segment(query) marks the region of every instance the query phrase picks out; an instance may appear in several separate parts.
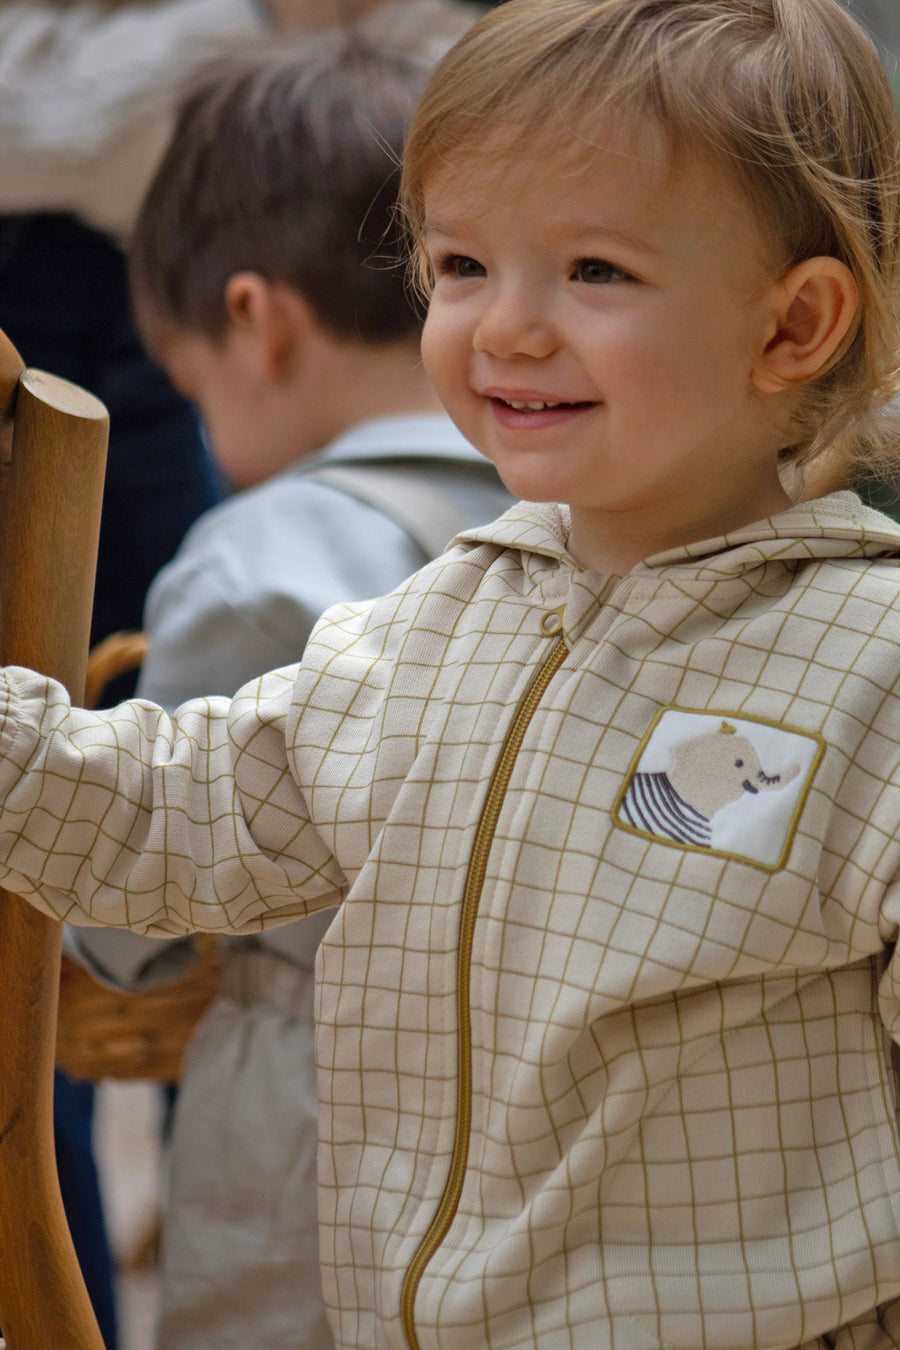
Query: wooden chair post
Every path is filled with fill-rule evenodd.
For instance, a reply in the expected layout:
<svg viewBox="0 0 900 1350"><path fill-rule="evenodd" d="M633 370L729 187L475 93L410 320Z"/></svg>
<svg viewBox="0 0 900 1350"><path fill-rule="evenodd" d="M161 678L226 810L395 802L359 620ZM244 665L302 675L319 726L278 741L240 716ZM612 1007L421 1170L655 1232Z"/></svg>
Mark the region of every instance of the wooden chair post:
<svg viewBox="0 0 900 1350"><path fill-rule="evenodd" d="M27 370L11 343L0 332L0 664L22 664L61 680L77 703L81 701L88 645L108 427L105 405L78 386L36 370ZM10 1350L103 1350L103 1343L75 1256L59 1192L53 1143L52 1106L61 927L16 897L0 891L0 989L5 1004L0 1041L0 1328Z"/></svg>

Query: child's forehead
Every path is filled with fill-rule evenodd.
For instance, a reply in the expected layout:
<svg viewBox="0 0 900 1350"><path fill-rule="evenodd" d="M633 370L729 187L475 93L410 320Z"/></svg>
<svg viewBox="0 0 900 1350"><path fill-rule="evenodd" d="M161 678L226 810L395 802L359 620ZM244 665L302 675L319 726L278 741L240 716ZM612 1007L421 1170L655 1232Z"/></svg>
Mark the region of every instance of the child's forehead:
<svg viewBox="0 0 900 1350"><path fill-rule="evenodd" d="M604 216L655 217L666 212L675 197L685 190L691 195L731 197L723 172L695 155L678 153L659 132L647 125L636 129L624 120L607 119L604 123L581 128L562 122L554 131L511 125L487 135L460 141L433 163L421 182L424 229L433 230L437 222L459 221L488 215L493 209L517 203L535 216L550 220L568 214L590 214L600 206Z"/></svg>
<svg viewBox="0 0 900 1350"><path fill-rule="evenodd" d="M599 165L612 165L633 178L641 178L660 186L670 180L676 167L676 157L663 136L647 127L638 130L625 121L608 119L604 123L580 127L562 119L556 125L537 128L528 121L512 121L498 130L462 138L435 158L423 176L422 191L427 211L429 199L450 194L467 195L467 187L476 193L504 193L525 180L547 181L549 194L550 184L576 183L590 179L591 172Z"/></svg>

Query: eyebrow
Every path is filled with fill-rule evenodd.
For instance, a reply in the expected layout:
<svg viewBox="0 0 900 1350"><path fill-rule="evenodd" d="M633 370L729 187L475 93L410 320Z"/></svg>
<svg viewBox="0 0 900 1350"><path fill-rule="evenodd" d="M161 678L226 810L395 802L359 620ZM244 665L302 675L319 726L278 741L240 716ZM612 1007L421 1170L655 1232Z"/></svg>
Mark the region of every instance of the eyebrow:
<svg viewBox="0 0 900 1350"><path fill-rule="evenodd" d="M445 222L433 219L426 216L423 223L423 233L428 234L437 234L445 236L450 236L458 232L461 226L451 222Z"/></svg>
<svg viewBox="0 0 900 1350"><path fill-rule="evenodd" d="M587 222L573 226L569 229L562 228L557 232L559 237L574 244L582 240L602 238L625 246L638 252L650 255L658 255L662 250L645 239L642 239L623 230L593 222Z"/></svg>
<svg viewBox="0 0 900 1350"><path fill-rule="evenodd" d="M554 232L555 236L575 247L582 241L593 241L601 239L622 245L637 252L650 256L659 256L662 250L656 246L625 231L606 225L591 221L560 228ZM424 234L451 237L460 232L465 227L465 221L455 222L426 218L424 225Z"/></svg>

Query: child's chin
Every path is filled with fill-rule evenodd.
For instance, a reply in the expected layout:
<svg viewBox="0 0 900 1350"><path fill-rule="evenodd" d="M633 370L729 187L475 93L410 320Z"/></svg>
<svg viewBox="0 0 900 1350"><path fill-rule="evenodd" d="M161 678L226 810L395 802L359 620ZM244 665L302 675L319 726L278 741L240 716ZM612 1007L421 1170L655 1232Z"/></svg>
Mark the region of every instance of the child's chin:
<svg viewBox="0 0 900 1350"><path fill-rule="evenodd" d="M520 500L538 503L555 503L561 500L558 484L554 486L541 478L511 471L504 474L501 467L498 471L505 487L512 495Z"/></svg>

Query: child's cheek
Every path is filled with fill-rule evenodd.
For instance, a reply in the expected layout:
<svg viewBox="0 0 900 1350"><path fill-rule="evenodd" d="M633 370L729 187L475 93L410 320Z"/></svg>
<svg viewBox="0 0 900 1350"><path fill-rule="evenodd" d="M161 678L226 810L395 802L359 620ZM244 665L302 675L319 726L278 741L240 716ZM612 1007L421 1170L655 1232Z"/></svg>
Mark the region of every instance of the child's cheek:
<svg viewBox="0 0 900 1350"><path fill-rule="evenodd" d="M443 399L446 390L448 394L455 380L459 378L461 365L458 354L458 343L454 344L451 329L442 304L439 299L433 297L424 325L421 344L423 365L439 396Z"/></svg>

